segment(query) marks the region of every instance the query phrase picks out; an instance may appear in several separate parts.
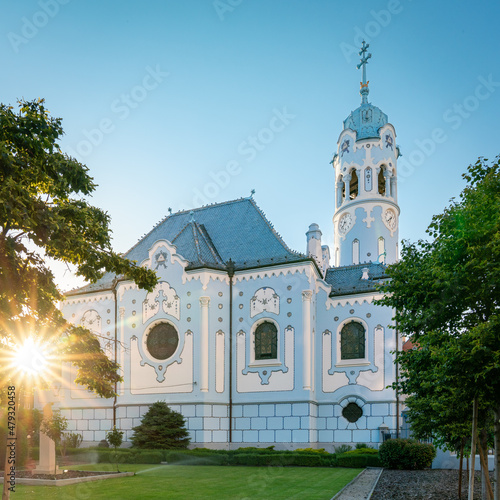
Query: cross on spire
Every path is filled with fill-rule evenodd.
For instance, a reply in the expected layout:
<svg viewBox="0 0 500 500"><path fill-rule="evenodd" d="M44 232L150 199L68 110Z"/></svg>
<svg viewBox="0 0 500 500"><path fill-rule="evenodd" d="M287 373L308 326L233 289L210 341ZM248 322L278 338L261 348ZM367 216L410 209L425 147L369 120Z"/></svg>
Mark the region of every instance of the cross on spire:
<svg viewBox="0 0 500 500"><path fill-rule="evenodd" d="M357 69L363 68L362 71L362 82L360 82L361 88L360 93L362 97L362 103L367 103L367 96L369 92L368 86L369 82L366 79L366 64L368 63L368 59L372 57L371 53L366 54L369 45L363 40L361 49L359 53L361 57L360 62L357 66Z"/></svg>

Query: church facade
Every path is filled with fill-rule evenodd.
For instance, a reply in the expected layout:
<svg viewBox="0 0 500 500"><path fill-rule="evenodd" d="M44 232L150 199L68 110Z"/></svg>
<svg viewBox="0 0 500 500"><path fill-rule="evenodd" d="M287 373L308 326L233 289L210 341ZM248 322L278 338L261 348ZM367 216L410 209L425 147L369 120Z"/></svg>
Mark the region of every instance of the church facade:
<svg viewBox="0 0 500 500"><path fill-rule="evenodd" d="M69 422L68 430L81 433L85 443L98 443L114 425L124 431L127 442L151 403L161 400L184 415L193 446L215 447L268 446L283 448L323 447L330 451L337 443L380 443L386 434L398 432L400 407L394 390L389 387L397 378L393 351L400 348L390 309L373 303L380 295L376 286L386 278L385 267L398 259L397 159L399 155L394 128L380 109L369 103L365 69L369 56L363 44L361 64L363 68L362 104L345 119L333 162L335 188L332 207L335 238L332 250L322 244L320 227L313 223L306 232L306 253L291 251L251 197L170 214L126 253L126 257L156 271L160 281L152 293L138 289L135 283L107 274L99 282L68 293L60 308L68 321L88 327L99 335L104 350L121 365L123 380L118 386L116 399L102 399L71 383L76 373L69 369L66 382L52 392L51 398Z"/></svg>

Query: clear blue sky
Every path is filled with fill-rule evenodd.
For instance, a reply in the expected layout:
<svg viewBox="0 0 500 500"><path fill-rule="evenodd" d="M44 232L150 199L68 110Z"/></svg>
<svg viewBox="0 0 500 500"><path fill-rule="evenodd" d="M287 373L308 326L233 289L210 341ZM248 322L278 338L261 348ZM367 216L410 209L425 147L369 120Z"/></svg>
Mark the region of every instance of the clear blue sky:
<svg viewBox="0 0 500 500"><path fill-rule="evenodd" d="M500 74L498 36L499 2L381 0L340 2L332 0L145 0L141 1L25 0L3 3L0 19L0 102L14 104L17 98L44 98L52 115L63 118L65 134L60 146L86 164L99 187L90 202L106 210L111 216L115 250L126 251L166 214L209 202L220 202L250 195L251 188L256 190L255 199L292 249L305 251L305 233L312 222L320 224L325 244L333 244L334 179L331 161L344 118L360 104L357 48L365 37L373 55L367 67L371 102L387 113L404 156L400 159L399 198L401 209L401 239L422 239L433 214L439 213L462 188L461 172L480 155L491 159L499 153ZM271 134L265 130L272 123L276 131Z"/></svg>

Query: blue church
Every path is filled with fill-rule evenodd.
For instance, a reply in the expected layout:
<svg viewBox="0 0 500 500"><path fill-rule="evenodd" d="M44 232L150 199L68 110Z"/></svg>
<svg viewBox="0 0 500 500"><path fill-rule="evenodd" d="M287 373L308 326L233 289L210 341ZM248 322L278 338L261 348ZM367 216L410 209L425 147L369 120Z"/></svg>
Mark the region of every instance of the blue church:
<svg viewBox="0 0 500 500"><path fill-rule="evenodd" d="M331 452L334 445L360 443L374 444L399 431L399 401L391 385L397 377L393 351L401 348L392 319L393 310L373 303L381 295L376 286L386 279L385 267L398 259L397 161L399 156L395 130L385 113L368 101L369 89L366 79L367 46L364 42L358 69L362 67L361 104L344 121L332 163L335 188L333 203L334 249L322 244L320 227L312 223L307 230L304 253L291 250L275 230L252 197L219 203L168 215L124 255L157 272L160 281L152 293L139 289L133 282L108 274L96 283L68 293L60 308L68 321L88 327L100 336L103 349L121 365L123 382L118 384L116 399L101 399L71 382L76 377L73 367L68 371L66 383L52 391L50 397L69 422L69 430L81 433L86 444L98 443L114 425L124 431L127 442L151 403L162 400L185 417L193 446L219 448L274 445L278 449L322 447Z"/></svg>

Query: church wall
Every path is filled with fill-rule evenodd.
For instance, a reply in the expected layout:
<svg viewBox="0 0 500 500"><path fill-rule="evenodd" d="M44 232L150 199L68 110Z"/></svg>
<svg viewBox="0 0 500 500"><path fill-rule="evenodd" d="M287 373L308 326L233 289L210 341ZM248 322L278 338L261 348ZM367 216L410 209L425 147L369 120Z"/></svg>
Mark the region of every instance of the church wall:
<svg viewBox="0 0 500 500"><path fill-rule="evenodd" d="M379 443L381 423L394 430L395 407L393 393L385 388L394 379L394 370L389 350L393 349L394 332L385 327L390 323L391 312L373 305L373 294L334 299L328 298L329 288L320 278L312 262L297 265L286 265L236 273L233 288L233 423L232 440L235 447L249 445L275 445L280 448L317 446L332 450L333 444L357 442ZM116 287L118 359L122 366L124 381L118 385L116 421L128 442L151 402L162 400L183 414L194 446L226 447L229 436L229 281L226 273L215 271L185 271L185 262L167 242L159 242L150 251L150 262L163 252L167 264L156 269L160 276L160 282L152 295L128 282L120 282ZM113 400L103 400L70 383L76 374L74 369L65 377L69 388L62 388L51 396L68 420L70 432L81 432L86 444L99 442L113 426ZM114 294L112 290L71 297L63 305L62 310L67 320L91 327L106 341L114 336ZM361 365L338 364L338 334L342 324L354 318L363 322L367 330L367 360ZM158 321L166 321L175 327L179 335L179 344L175 354L165 361L156 360L148 354L145 335ZM278 356L272 360L255 360L255 328L264 321L275 324L278 334ZM356 423L349 423L342 415L343 408L352 401L362 407L363 415Z"/></svg>

